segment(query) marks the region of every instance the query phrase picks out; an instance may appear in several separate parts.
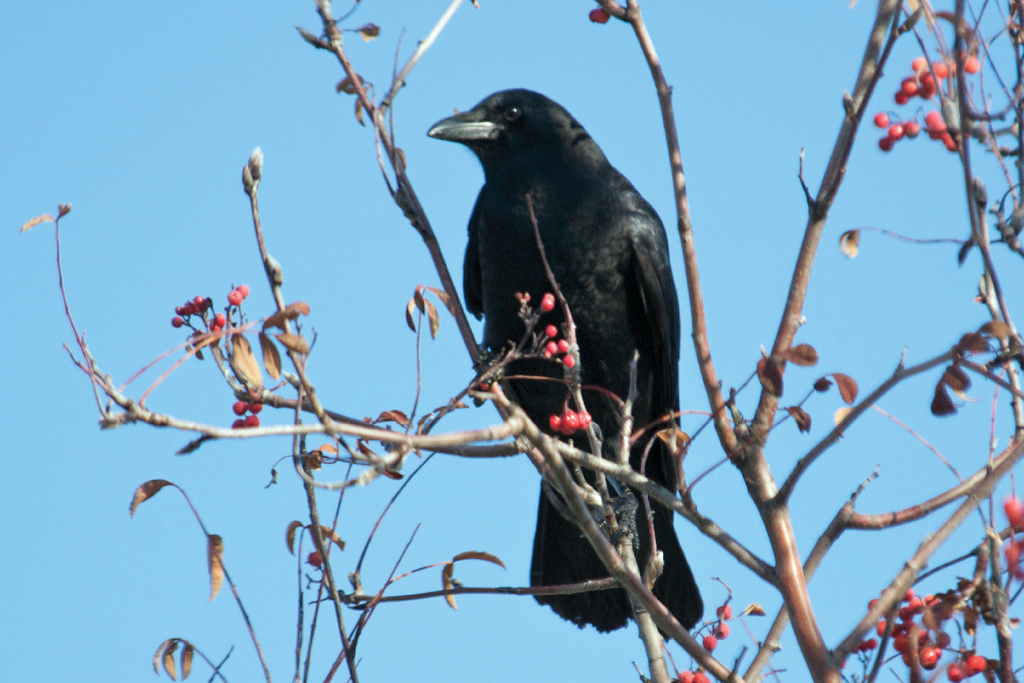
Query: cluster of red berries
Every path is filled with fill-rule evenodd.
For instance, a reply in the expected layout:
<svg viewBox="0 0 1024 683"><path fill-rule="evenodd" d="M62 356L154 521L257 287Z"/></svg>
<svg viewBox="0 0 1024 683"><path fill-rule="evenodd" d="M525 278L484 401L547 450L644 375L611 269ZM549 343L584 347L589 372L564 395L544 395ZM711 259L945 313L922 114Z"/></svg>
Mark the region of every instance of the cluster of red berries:
<svg viewBox="0 0 1024 683"><path fill-rule="evenodd" d="M549 417L549 425L551 430L566 436L570 436L579 430L586 430L590 425L592 421L591 415L586 411L576 412L567 408L562 415L554 414Z"/></svg>
<svg viewBox="0 0 1024 683"><path fill-rule="evenodd" d="M710 683L710 679L704 671L696 671L696 672L687 670L682 672L678 676L679 683Z"/></svg>
<svg viewBox="0 0 1024 683"><path fill-rule="evenodd" d="M1004 551L1007 567L1010 574L1014 579L1024 580L1024 566L1022 566L1022 558L1024 558L1024 538L1012 539L1006 545ZM1006 499L1004 503L1004 511L1011 526L1015 532L1024 531L1024 503L1014 495Z"/></svg>
<svg viewBox="0 0 1024 683"><path fill-rule="evenodd" d="M576 364L576 357L568 353L570 346L567 340L558 338L558 329L553 325L548 324L545 330L545 334L548 340L542 349L541 354L547 359L551 359L560 354L564 355L561 360L564 365L569 368L573 368Z"/></svg>
<svg viewBox="0 0 1024 683"><path fill-rule="evenodd" d="M227 298L230 305L235 306L239 306L245 298L249 297L250 290L249 286L244 284L238 286L230 292Z"/></svg>
<svg viewBox="0 0 1024 683"><path fill-rule="evenodd" d="M910 666L915 648L921 668L929 670L936 668L944 650L950 646L950 636L939 628L939 624L953 616L953 608L937 596L927 595L922 598L909 589L903 599L906 604L899 609L897 617L898 621L891 630L893 649L902 655L903 662ZM981 655L973 654L950 664L946 671L951 683L955 683L987 669L987 661ZM873 638L865 641L858 647L858 651L874 650L878 642ZM933 627L915 623L914 617L927 611L931 615L922 622L931 623ZM887 622L884 618L877 626L877 634L882 637L887 627ZM916 649L910 640L913 635L917 637ZM869 602L869 610L877 603L876 599Z"/></svg>
<svg viewBox="0 0 1024 683"><path fill-rule="evenodd" d="M604 9L599 7L590 11L588 16L591 22L602 24L609 22L610 17L609 13Z"/></svg>
<svg viewBox="0 0 1024 683"><path fill-rule="evenodd" d="M952 67L941 61L930 64L924 56L914 59L911 65L912 75L904 78L894 96L895 103L902 106L915 97L928 101L936 95L939 86L936 79L943 80L955 74L955 63ZM904 137L913 138L919 134L921 127L915 117L906 122L891 122L888 114L881 112L874 117L875 125L886 130L886 135L878 141L879 147L885 152L890 151L896 142ZM931 110L925 117L925 121L929 138L935 140L941 140L948 150L955 152L958 148L956 141L949 132L940 112ZM982 68L977 56L971 55L964 60L964 71L969 74L976 74Z"/></svg>
<svg viewBox="0 0 1024 683"><path fill-rule="evenodd" d="M711 652L717 648L719 641L727 638L730 633L730 628L726 621L732 618L732 607L725 603L716 609L717 621L714 626L713 633L703 637L702 645L706 651ZM703 670L693 671L688 670L678 673L678 683L710 683L710 679Z"/></svg>
<svg viewBox="0 0 1024 683"><path fill-rule="evenodd" d="M233 405L232 410L239 418L235 420L231 427L234 429L260 427L260 421L258 414L263 409L263 405L259 403L250 403L243 401L236 401ZM248 411L249 415L245 415Z"/></svg>
<svg viewBox="0 0 1024 683"><path fill-rule="evenodd" d="M200 315L212 308L213 302L210 297L197 296L176 307L175 310L176 315L172 319L171 323L173 327L179 328L186 324L185 318L195 315Z"/></svg>

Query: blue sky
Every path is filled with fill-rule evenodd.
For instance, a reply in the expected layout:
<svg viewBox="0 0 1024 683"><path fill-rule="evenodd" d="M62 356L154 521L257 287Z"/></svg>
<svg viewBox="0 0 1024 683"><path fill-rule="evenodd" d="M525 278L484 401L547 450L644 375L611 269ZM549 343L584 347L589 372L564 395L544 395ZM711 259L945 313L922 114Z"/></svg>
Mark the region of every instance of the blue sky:
<svg viewBox="0 0 1024 683"><path fill-rule="evenodd" d="M231 681L256 680L260 670L237 610L227 592L209 604L204 541L180 495L164 490L129 520L127 509L134 488L148 479L166 478L185 488L210 530L225 537L225 557L278 681L290 678L294 661L296 564L282 543L288 523L306 513L301 487L283 466L278 485L265 490L272 468L290 449L287 439L208 444L190 457L173 456L191 436L139 425L102 432L89 385L60 346L73 341L59 301L51 227L16 234L23 221L70 201L74 209L62 225L64 269L72 310L102 368L121 381L184 338L169 325L175 305L199 293L222 304L233 283L253 287L245 309L253 319L271 311L239 175L255 145L266 153L260 203L270 251L284 267L286 299L308 301L318 342L309 367L324 403L356 418L411 407L415 390L415 336L405 327L404 307L417 284L439 285L425 248L387 195L374 155L372 133L354 120L350 96L334 94L341 67L300 39L293 26L320 32L312 2L67 3L59 1L8 6L0 31L0 281L8 295L9 326L2 344L10 375L4 413L0 545L0 680L142 679L160 641L187 637L216 660L235 646L225 673ZM804 2L781 11L770 3L649 2L643 10L674 93L715 361L725 386L740 386L772 341L807 214L797 175L799 151L806 148L805 177L816 188L843 116L842 93L852 87L874 10L867 4ZM480 11L466 3L413 73L394 108L396 139L458 283L469 214L483 175L469 150L425 137L430 124L503 88L526 87L545 93L568 108L659 212L669 228L678 285L683 278L660 114L647 68L627 26L589 23L590 2L483 2ZM865 234L859 258L846 260L836 246L843 230L869 225L920 238L963 238L968 232L959 165L941 145L919 138L881 154L876 128L863 128L830 219L798 339L818 348L820 366L787 372L785 405L796 401L819 375L838 370L856 378L864 394L890 375L906 347L908 365L938 354L988 318L973 299L980 266L976 252L958 269L955 245L917 246ZM462 596L456 612L439 600L385 606L376 613L360 645L362 679L624 680L644 655L631 628L607 636L578 630L527 598ZM420 528L399 569L405 571L473 549L497 554L509 569L467 562L455 573L465 585L525 585L539 481L524 457L480 462L437 455L387 516L364 564L363 586L378 587L418 524ZM848 495L879 465L881 477L859 500L866 513L899 508L933 495L956 481L929 451L885 417L871 413L812 469L791 505L801 548L806 551ZM810 588L827 643L836 644L925 535L939 526L941 515L904 529L843 536ZM958 417L939 420L927 412L937 372L901 385L879 404L928 439L965 474L983 465L988 452L992 388L979 382ZM398 51L403 62L447 6L447 0L364 1L345 25L380 24L382 34L370 44L349 33L345 44L358 72L384 92ZM677 525L711 614L730 585L737 607L758 601L774 616L779 599L682 520ZM190 362L153 393L149 406L188 419L230 425L233 397L210 363ZM770 553L736 470L718 468L694 490L700 509L764 557ZM423 342L423 406L439 406L471 380L471 366L452 320L444 317L438 340ZM345 495L339 529L350 548L334 560L344 578L397 483L383 480ZM835 392L811 398L812 432L799 436L789 423L774 433L767 454L779 478L828 430L839 399ZM890 97L920 50L907 38L898 43L872 109L895 109ZM706 409L684 323L681 393L684 409ZM709 429L690 451L686 472L691 480L722 458ZM338 647L324 620L312 679L321 680ZM976 515L935 561L955 557L981 538ZM497 415L488 406L451 416L450 430L494 423ZM996 250L1006 292L1023 292L1019 262ZM801 681L799 650L789 637L774 663ZM404 580L394 590L410 592L440 587L439 569ZM729 662L749 640L738 623L718 652ZM1002 448L1012 426L1001 394L995 433ZM978 161L992 195L1006 184L990 162ZM747 620L754 638L766 633L768 618ZM943 590L955 582L949 573L923 590ZM756 395L748 389L740 405L752 415ZM289 420L267 410L265 425ZM156 377L136 382L136 396Z"/></svg>

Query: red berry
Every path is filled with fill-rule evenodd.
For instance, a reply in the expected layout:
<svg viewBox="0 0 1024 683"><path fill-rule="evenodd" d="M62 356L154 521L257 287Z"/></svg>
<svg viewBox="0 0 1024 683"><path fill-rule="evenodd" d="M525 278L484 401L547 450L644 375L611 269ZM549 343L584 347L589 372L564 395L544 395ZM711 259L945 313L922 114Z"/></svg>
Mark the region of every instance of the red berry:
<svg viewBox="0 0 1024 683"><path fill-rule="evenodd" d="M946 126L941 113L937 110L932 110L925 117L925 124L929 131L936 130L945 130Z"/></svg>
<svg viewBox="0 0 1024 683"><path fill-rule="evenodd" d="M568 354L563 357L562 361L565 367L572 369L576 364L576 357L570 354Z"/></svg>
<svg viewBox="0 0 1024 683"><path fill-rule="evenodd" d="M1009 522L1015 529L1019 530L1024 529L1024 501L1015 496L1010 496L1005 499L1004 504L1004 511Z"/></svg>
<svg viewBox="0 0 1024 683"><path fill-rule="evenodd" d="M568 352L570 346L567 340L561 339L557 342L559 352L564 353Z"/></svg>
<svg viewBox="0 0 1024 683"><path fill-rule="evenodd" d="M718 639L723 640L729 636L730 632L730 626L726 623L720 623L715 630L714 634Z"/></svg>
<svg viewBox="0 0 1024 683"><path fill-rule="evenodd" d="M245 414L248 408L248 403L241 401L237 401L233 404L232 409L236 415L241 416Z"/></svg>
<svg viewBox="0 0 1024 683"><path fill-rule="evenodd" d="M957 143L948 132L943 132L940 139L942 140L948 150L955 153L958 149Z"/></svg>
<svg viewBox="0 0 1024 683"><path fill-rule="evenodd" d="M557 414L552 414L549 418L549 426L552 431L556 432L560 432L562 427L562 417Z"/></svg>
<svg viewBox="0 0 1024 683"><path fill-rule="evenodd" d="M919 656L922 667L929 670L934 669L940 659L942 651L938 648L933 646L928 646L921 649L919 653Z"/></svg>
<svg viewBox="0 0 1024 683"><path fill-rule="evenodd" d="M587 429L592 422L592 418L589 412L583 411L578 414L580 422L580 429Z"/></svg>
<svg viewBox="0 0 1024 683"><path fill-rule="evenodd" d="M987 661L980 655L976 654L967 658L965 664L965 668L968 676L972 676L983 671L987 668Z"/></svg>
<svg viewBox="0 0 1024 683"><path fill-rule="evenodd" d="M874 119L874 123L877 127L881 128L885 128L889 126L890 120L888 114L884 112L880 112L875 115Z"/></svg>
<svg viewBox="0 0 1024 683"><path fill-rule="evenodd" d="M904 135L904 127L900 124L894 124L889 127L888 133L888 137L895 141L901 139Z"/></svg>
<svg viewBox="0 0 1024 683"><path fill-rule="evenodd" d="M937 62L933 64L934 73L937 78L942 79L946 78L949 74L949 69L944 62Z"/></svg>
<svg viewBox="0 0 1024 683"><path fill-rule="evenodd" d="M876 627L876 631L879 636L883 636L886 626L886 620L882 619L884 620L879 621Z"/></svg>
<svg viewBox="0 0 1024 683"><path fill-rule="evenodd" d="M558 336L558 332L557 328L553 325L548 325L545 330L546 336L552 339L556 339Z"/></svg>
<svg viewBox="0 0 1024 683"><path fill-rule="evenodd" d="M263 404L259 403L247 403L246 406L249 412L255 415L261 412L263 408Z"/></svg>
<svg viewBox="0 0 1024 683"><path fill-rule="evenodd" d="M610 17L609 13L602 8L597 8L589 12L589 18L591 22L602 24L609 22Z"/></svg>
<svg viewBox="0 0 1024 683"><path fill-rule="evenodd" d="M223 328L226 324L226 316L222 313L218 313L215 317L214 322L215 326Z"/></svg>
<svg viewBox="0 0 1024 683"><path fill-rule="evenodd" d="M902 653L906 652L908 643L908 638L905 633L901 633L893 638L893 647L895 651Z"/></svg>
<svg viewBox="0 0 1024 683"><path fill-rule="evenodd" d="M240 429L245 427L245 421L240 418L235 420L232 424L232 429Z"/></svg>
<svg viewBox="0 0 1024 683"><path fill-rule="evenodd" d="M905 104L909 101L908 95L901 90L896 92L894 96L894 100L896 104L901 106Z"/></svg>
<svg viewBox="0 0 1024 683"><path fill-rule="evenodd" d="M933 98L937 92L937 88L933 79L931 79L929 74L927 80L922 79L922 84L919 93L920 98L927 100Z"/></svg>
<svg viewBox="0 0 1024 683"><path fill-rule="evenodd" d="M184 324L183 318L179 316L172 317L171 323L173 327L178 328L182 327Z"/></svg>
<svg viewBox="0 0 1024 683"><path fill-rule="evenodd" d="M878 639L872 638L863 642L864 650L869 651L876 649L878 645Z"/></svg>
<svg viewBox="0 0 1024 683"><path fill-rule="evenodd" d="M964 71L969 74L974 74L979 72L981 68L980 62L976 56L972 55L966 58L964 62Z"/></svg>
<svg viewBox="0 0 1024 683"><path fill-rule="evenodd" d="M716 614L719 619L726 620L731 619L732 615L732 609L730 605L726 604L718 607L716 611Z"/></svg>
<svg viewBox="0 0 1024 683"><path fill-rule="evenodd" d="M1004 551L1007 567L1011 574L1015 576L1021 572L1022 545L1014 542L1006 545Z"/></svg>
<svg viewBox="0 0 1024 683"><path fill-rule="evenodd" d="M710 683L708 676L702 671L697 671L694 675L693 683Z"/></svg>
<svg viewBox="0 0 1024 683"><path fill-rule="evenodd" d="M250 289L248 285L242 284L235 289L240 292L243 298L247 298L250 293Z"/></svg>
<svg viewBox="0 0 1024 683"><path fill-rule="evenodd" d="M580 424L579 415L575 412L567 409L562 419L562 425L563 433L570 434L574 433L579 428Z"/></svg>
<svg viewBox="0 0 1024 683"><path fill-rule="evenodd" d="M212 308L213 304L212 298L205 298L201 307L202 310L206 310Z"/></svg>
<svg viewBox="0 0 1024 683"><path fill-rule="evenodd" d="M694 683L695 679L694 672L687 670L679 673L678 678L679 683Z"/></svg>
<svg viewBox="0 0 1024 683"><path fill-rule="evenodd" d="M901 92L909 98L918 94L920 87L915 77L907 77L901 83Z"/></svg>
<svg viewBox="0 0 1024 683"><path fill-rule="evenodd" d="M964 679L965 673L963 666L959 663L955 662L955 663L950 664L947 670L947 676L951 683L958 683Z"/></svg>
<svg viewBox="0 0 1024 683"><path fill-rule="evenodd" d="M919 124L914 120L905 123L903 127L905 136L912 139L919 134L921 129Z"/></svg>
<svg viewBox="0 0 1024 683"><path fill-rule="evenodd" d="M708 635L703 638L702 644L705 650L709 652L713 651L718 645L718 639L713 635Z"/></svg>
<svg viewBox="0 0 1024 683"><path fill-rule="evenodd" d="M912 600L915 596L915 591L910 587L906 592L903 601L908 602Z"/></svg>
<svg viewBox="0 0 1024 683"><path fill-rule="evenodd" d="M182 316L187 315L186 310L184 306L176 306L175 309L175 313L180 316Z"/></svg>
<svg viewBox="0 0 1024 683"><path fill-rule="evenodd" d="M192 315L199 312L192 301L188 301L182 306L183 314L187 316Z"/></svg>
<svg viewBox="0 0 1024 683"><path fill-rule="evenodd" d="M244 419L245 427L260 427L260 420L257 415L250 414Z"/></svg>
<svg viewBox="0 0 1024 683"><path fill-rule="evenodd" d="M322 559L318 551L314 550L308 555L307 559L307 563L311 566L316 568L320 568L323 564Z"/></svg>
<svg viewBox="0 0 1024 683"><path fill-rule="evenodd" d="M895 141L889 137L884 137L879 140L878 145L880 149L884 152L889 152L893 147Z"/></svg>
<svg viewBox="0 0 1024 683"><path fill-rule="evenodd" d="M229 293L228 297L229 304L236 306L240 305L244 298L241 293L236 289Z"/></svg>
<svg viewBox="0 0 1024 683"><path fill-rule="evenodd" d="M912 61L911 68L916 74L926 67L928 63L926 58L922 56L916 58Z"/></svg>
<svg viewBox="0 0 1024 683"><path fill-rule="evenodd" d="M544 355L548 357L552 356L558 353L558 344L554 340L548 341L544 348L545 353Z"/></svg>
<svg viewBox="0 0 1024 683"><path fill-rule="evenodd" d="M193 300L194 305L196 306L199 311L203 310L205 301L204 297L196 295Z"/></svg>
<svg viewBox="0 0 1024 683"><path fill-rule="evenodd" d="M543 296L540 307L543 312L549 312L553 310L555 306L555 299L554 295L550 293L547 293Z"/></svg>

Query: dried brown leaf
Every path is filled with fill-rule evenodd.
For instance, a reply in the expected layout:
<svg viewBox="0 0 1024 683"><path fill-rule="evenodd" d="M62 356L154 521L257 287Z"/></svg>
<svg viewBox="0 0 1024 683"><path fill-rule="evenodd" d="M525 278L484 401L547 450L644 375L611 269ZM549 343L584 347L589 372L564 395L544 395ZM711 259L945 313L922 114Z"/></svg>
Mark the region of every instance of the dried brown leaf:
<svg viewBox="0 0 1024 683"><path fill-rule="evenodd" d="M290 351L303 355L308 355L310 351L309 345L306 339L300 334L288 333L280 333L275 335L275 338Z"/></svg>
<svg viewBox="0 0 1024 683"><path fill-rule="evenodd" d="M363 103L361 99L357 97L355 100L355 115L357 120L360 125L365 127L365 123L363 117Z"/></svg>
<svg viewBox="0 0 1024 683"><path fill-rule="evenodd" d="M798 406L786 407L785 409L795 421L800 432L809 432L811 425L811 417L805 410Z"/></svg>
<svg viewBox="0 0 1024 683"><path fill-rule="evenodd" d="M456 314L454 302L445 291L437 288L436 287L425 287L439 299L452 315Z"/></svg>
<svg viewBox="0 0 1024 683"><path fill-rule="evenodd" d="M818 353L813 347L807 344L799 344L782 352L783 358L789 362L802 367L810 367L816 365L818 361Z"/></svg>
<svg viewBox="0 0 1024 683"><path fill-rule="evenodd" d="M353 95L357 93L357 90L351 78L347 77L339 82L336 87L336 92L340 93L343 92L346 94Z"/></svg>
<svg viewBox="0 0 1024 683"><path fill-rule="evenodd" d="M380 27L372 23L368 23L357 29L362 39L366 42L370 42L379 36L380 32Z"/></svg>
<svg viewBox="0 0 1024 683"><path fill-rule="evenodd" d="M261 331L258 336L260 342L263 359L263 365L268 374L275 380L279 379L281 372L281 359L280 354L270 337Z"/></svg>
<svg viewBox="0 0 1024 683"><path fill-rule="evenodd" d="M436 307L428 300L424 300L429 323L429 327L432 338L436 338L440 324L439 316Z"/></svg>
<svg viewBox="0 0 1024 683"><path fill-rule="evenodd" d="M39 224L49 222L55 222L55 218L51 214L47 213L35 217L25 222L20 229L19 232L24 232L34 227Z"/></svg>
<svg viewBox="0 0 1024 683"><path fill-rule="evenodd" d="M936 386L934 397L930 408L933 415L938 416L947 416L957 413L957 408L946 390L945 384L941 381Z"/></svg>
<svg viewBox="0 0 1024 683"><path fill-rule="evenodd" d="M972 382L966 372L958 365L953 364L946 368L941 381L951 388L955 392L960 393L971 387Z"/></svg>
<svg viewBox="0 0 1024 683"><path fill-rule="evenodd" d="M406 309L406 320L409 327L413 332L416 332L415 315L416 307L415 298L409 299Z"/></svg>
<svg viewBox="0 0 1024 683"><path fill-rule="evenodd" d="M490 553L479 551L465 551L453 557L452 562L456 562L468 559L483 560L499 566L505 569L506 565L496 556Z"/></svg>
<svg viewBox="0 0 1024 683"><path fill-rule="evenodd" d="M1010 326L1004 322L999 320L994 320L986 323L979 328L979 332L1000 339L1009 339L1012 333Z"/></svg>
<svg viewBox="0 0 1024 683"><path fill-rule="evenodd" d="M232 334L232 352L230 363L235 372L249 384L256 387L262 387L262 374L249 342L243 334Z"/></svg>
<svg viewBox="0 0 1024 683"><path fill-rule="evenodd" d="M176 680L176 672L174 660L174 654L177 648L178 643L178 639L173 639L163 652L162 663L163 667L168 675L172 680Z"/></svg>
<svg viewBox="0 0 1024 683"><path fill-rule="evenodd" d="M325 539L332 541L342 552L345 548L345 543L339 536L336 531L326 526L321 525L321 532Z"/></svg>
<svg viewBox="0 0 1024 683"><path fill-rule="evenodd" d="M388 410L381 413L373 422L373 424L377 424L390 421L398 424L404 427L408 426L410 422L409 418L401 410Z"/></svg>
<svg viewBox="0 0 1024 683"><path fill-rule="evenodd" d="M989 350L988 340L983 335L976 332L969 332L964 334L958 342L957 345L961 352L978 353L982 353Z"/></svg>
<svg viewBox="0 0 1024 683"><path fill-rule="evenodd" d="M174 486L171 482L161 479L154 479L146 482L138 487L135 491L130 506L130 517L133 517L138 506L147 500L152 497L164 487L169 485Z"/></svg>
<svg viewBox="0 0 1024 683"><path fill-rule="evenodd" d="M185 680L190 675L194 652L194 646L187 642L182 652L181 659L181 667L182 671L181 680Z"/></svg>
<svg viewBox="0 0 1024 683"><path fill-rule="evenodd" d="M748 616L765 616L766 612L764 610L758 603L752 603L746 607L741 614Z"/></svg>
<svg viewBox="0 0 1024 683"><path fill-rule="evenodd" d="M398 472L389 469L385 469L381 471L383 475L393 480L400 480L404 479L404 475Z"/></svg>
<svg viewBox="0 0 1024 683"><path fill-rule="evenodd" d="M72 207L71 203L62 203L58 205L58 218L61 218L71 212Z"/></svg>
<svg viewBox="0 0 1024 683"><path fill-rule="evenodd" d="M164 641L159 645L154 654L153 663L154 672L159 676L160 672L159 666L162 660L164 651L170 644L176 640L172 638Z"/></svg>
<svg viewBox="0 0 1024 683"><path fill-rule="evenodd" d="M290 554L294 555L294 549L295 533L297 529L304 528L303 522L298 521L293 521L287 526L286 537L286 544L289 550Z"/></svg>
<svg viewBox="0 0 1024 683"><path fill-rule="evenodd" d="M271 327L276 327L283 330L285 321L290 320L294 320L301 316L308 316L311 308L304 302L299 301L291 304L287 306L282 310L275 313L267 318L263 324L262 329L265 330Z"/></svg>
<svg viewBox="0 0 1024 683"><path fill-rule="evenodd" d="M218 535L212 534L208 536L208 566L211 590L209 600L212 601L218 593L222 585L224 576L223 559L223 539Z"/></svg>
<svg viewBox="0 0 1024 683"><path fill-rule="evenodd" d="M821 377L814 382L813 389L817 392L822 393L828 391L831 386L832 386L832 382L825 377Z"/></svg>
<svg viewBox="0 0 1024 683"><path fill-rule="evenodd" d="M859 245L860 229L855 229L844 232L840 238L840 248L842 253L849 258L855 258L859 252Z"/></svg>
<svg viewBox="0 0 1024 683"><path fill-rule="evenodd" d="M770 357L762 357L758 362L756 367L759 380L763 388L771 394L777 396L781 396L783 391L783 384L781 371L777 363Z"/></svg>
<svg viewBox="0 0 1024 683"><path fill-rule="evenodd" d="M449 562L444 565L442 572L442 590L448 590L454 588L452 581L454 569L454 562ZM449 594L445 595L445 599L449 605L453 610L457 610L457 606L453 595Z"/></svg>
<svg viewBox="0 0 1024 683"><path fill-rule="evenodd" d="M675 427L668 427L657 432L657 437L666 444L674 457L684 454L687 450L690 444L690 438L688 434L681 430Z"/></svg>
<svg viewBox="0 0 1024 683"><path fill-rule="evenodd" d="M851 377L842 373L831 373L831 377L835 380L842 400L849 405L853 405L856 400L859 390L856 381Z"/></svg>

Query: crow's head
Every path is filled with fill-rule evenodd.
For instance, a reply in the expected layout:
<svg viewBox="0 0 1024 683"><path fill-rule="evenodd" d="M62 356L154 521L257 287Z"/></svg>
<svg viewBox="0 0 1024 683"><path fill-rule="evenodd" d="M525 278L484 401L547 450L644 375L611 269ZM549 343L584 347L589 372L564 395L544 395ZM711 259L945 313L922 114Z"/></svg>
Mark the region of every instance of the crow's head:
<svg viewBox="0 0 1024 683"><path fill-rule="evenodd" d="M428 135L434 138L462 143L477 154L489 177L493 171L508 171L517 166L538 163L589 159L603 161L603 155L580 124L559 104L538 93L523 89L500 91L488 97L470 110L439 121L430 128Z"/></svg>

